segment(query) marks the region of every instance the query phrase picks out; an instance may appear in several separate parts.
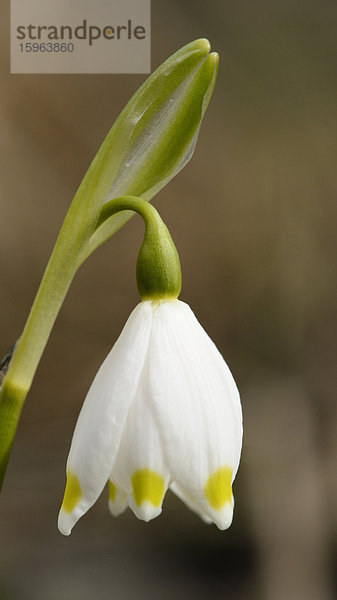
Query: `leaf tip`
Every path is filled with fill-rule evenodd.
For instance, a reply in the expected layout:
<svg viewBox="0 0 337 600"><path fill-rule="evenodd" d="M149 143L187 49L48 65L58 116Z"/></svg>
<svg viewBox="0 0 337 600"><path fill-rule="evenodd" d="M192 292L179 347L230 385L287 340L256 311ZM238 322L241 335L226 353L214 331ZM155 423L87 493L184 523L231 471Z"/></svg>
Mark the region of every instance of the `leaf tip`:
<svg viewBox="0 0 337 600"><path fill-rule="evenodd" d="M217 66L219 62L219 54L216 52L211 52L208 58Z"/></svg>
<svg viewBox="0 0 337 600"><path fill-rule="evenodd" d="M199 47L200 50L207 54L210 52L211 46L211 45L208 39L206 38L200 38L195 41L195 45Z"/></svg>

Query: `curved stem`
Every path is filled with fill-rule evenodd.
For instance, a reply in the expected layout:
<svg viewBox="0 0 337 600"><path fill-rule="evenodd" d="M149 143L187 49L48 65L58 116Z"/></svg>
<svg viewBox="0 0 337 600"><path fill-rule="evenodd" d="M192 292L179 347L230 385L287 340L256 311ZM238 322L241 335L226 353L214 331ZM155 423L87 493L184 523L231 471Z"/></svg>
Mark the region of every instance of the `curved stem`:
<svg viewBox="0 0 337 600"><path fill-rule="evenodd" d="M22 409L33 380L39 362L64 299L77 270L83 261L83 256L87 255L90 244L90 235L88 231L88 217L79 216L77 212L71 207L63 225L39 288L22 334L16 345L14 353L2 381L0 392L0 491L2 485ZM120 201L112 201L105 205L100 214L99 222L96 227L100 227L102 220L123 209ZM147 202L134 199L130 201L130 207L137 212L141 211L145 219L150 215L151 209ZM96 235L95 228L92 236Z"/></svg>
<svg viewBox="0 0 337 600"><path fill-rule="evenodd" d="M51 331L68 290L77 270L83 261L83 256L88 255L88 248L90 244L90 235L88 226L89 218L87 214L81 215L72 205L65 220L45 272L22 334L16 346L0 388L0 491L2 485L22 409L33 380L37 368ZM105 205L96 228L100 226L104 215L108 219L108 211L111 210L111 215L122 210L120 203L116 204L116 211L112 207L114 200ZM149 214L151 210L145 201L142 201L142 211L144 215ZM131 208L136 210L136 203L134 198ZM96 234L92 225L93 232L92 237Z"/></svg>
<svg viewBox="0 0 337 600"><path fill-rule="evenodd" d="M101 245L107 240L107 233L110 227L110 219L120 212L120 228L124 223L127 214L129 218L136 212L144 219L146 226L153 220L158 224L162 222L158 212L149 202L139 197L129 195L125 195L114 199L104 204L100 212L98 220L94 231L80 255L79 259L81 264ZM119 228L118 223L115 227L115 231Z"/></svg>
<svg viewBox="0 0 337 600"><path fill-rule="evenodd" d="M112 200L104 205L100 212L96 226L92 224L91 237L87 226L81 226L89 220L75 218L70 209L62 228L45 272L21 337L17 343L11 360L0 389L0 491L22 409L43 352L59 311L78 268L84 261L106 238L106 231L101 239L102 229L112 216L126 210L136 212L141 215L145 222L153 249L160 246L159 240L166 235L167 230L155 208L145 200L132 196L126 196Z"/></svg>
<svg viewBox="0 0 337 600"><path fill-rule="evenodd" d="M65 220L42 280L22 334L16 345L14 353L2 383L0 391L0 489L1 489L18 423L25 399L32 383L40 359L59 311L73 278L80 264L78 258L81 250L87 243L88 234L85 227L78 226L78 219L70 218L71 210Z"/></svg>
<svg viewBox="0 0 337 600"><path fill-rule="evenodd" d="M115 199L102 207L98 220L95 233L91 236L86 251L92 251L102 240L102 229L115 214L125 210L137 212L145 221L145 233L143 242L138 255L136 271L137 275L137 285L142 300L157 300L165 298L175 299L180 295L182 280L180 262L178 252L167 228L156 209L142 198L131 196L124 196Z"/></svg>
<svg viewBox="0 0 337 600"><path fill-rule="evenodd" d="M98 231L101 225L107 221L106 220L115 214L125 210L130 210L139 214L144 220L147 226L153 219L158 223L162 221L157 210L156 210L154 206L144 199L130 195L126 195L113 199L102 206L96 227L96 232ZM93 238L95 234L91 237Z"/></svg>

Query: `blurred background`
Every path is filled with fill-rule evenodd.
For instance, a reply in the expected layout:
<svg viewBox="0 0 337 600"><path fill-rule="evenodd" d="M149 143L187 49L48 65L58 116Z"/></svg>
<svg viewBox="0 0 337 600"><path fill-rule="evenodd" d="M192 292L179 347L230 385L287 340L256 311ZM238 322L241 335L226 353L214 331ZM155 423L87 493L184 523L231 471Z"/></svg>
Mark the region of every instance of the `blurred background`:
<svg viewBox="0 0 337 600"><path fill-rule="evenodd" d="M42 360L21 419L0 504L0 600L178 599L227 598L234 600L330 600L334 597L336 544L336 415L334 354L335 298L333 285L335 242L336 79L335 74L337 3L327 0L240 1L226 0L152 0L152 69L185 43L199 37L208 37L221 59L217 85L191 162L154 200L176 241L183 267L183 300L187 301L228 362L242 394L245 432L241 467L234 488L236 503L233 526L225 533L204 524L168 492L161 517L145 525L128 512L116 520L109 517L106 492L67 539L58 534L56 521L65 483L65 463L77 415L93 377L138 300L134 269L143 231L142 220L134 218L81 268L66 299ZM132 75L9 75L9 7L7 2L0 5L0 131L0 356L19 336L68 206L91 160L115 118L146 76Z"/></svg>

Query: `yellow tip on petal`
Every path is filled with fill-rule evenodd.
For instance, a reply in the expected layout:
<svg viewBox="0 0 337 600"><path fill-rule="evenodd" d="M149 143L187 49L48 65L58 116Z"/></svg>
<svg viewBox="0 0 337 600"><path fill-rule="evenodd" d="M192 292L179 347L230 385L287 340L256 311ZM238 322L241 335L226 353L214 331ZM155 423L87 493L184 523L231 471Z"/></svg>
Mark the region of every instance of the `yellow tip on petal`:
<svg viewBox="0 0 337 600"><path fill-rule="evenodd" d="M153 471L146 468L135 472L132 478L133 494L136 505L139 506L145 501L147 501L156 507L161 506L165 492L165 482L162 476L154 471Z"/></svg>
<svg viewBox="0 0 337 600"><path fill-rule="evenodd" d="M109 507L110 511L113 516L119 516L128 506L126 493L119 489L117 487L110 479L108 483L109 487Z"/></svg>
<svg viewBox="0 0 337 600"><path fill-rule="evenodd" d="M62 509L67 513L71 513L77 505L81 499L82 495L82 490L78 478L68 470L67 475L67 480L65 492L63 501L62 505Z"/></svg>
<svg viewBox="0 0 337 600"><path fill-rule="evenodd" d="M117 492L117 488L114 483L113 483L110 479L108 483L109 489L109 500L113 503L116 499Z"/></svg>
<svg viewBox="0 0 337 600"><path fill-rule="evenodd" d="M205 487L205 494L209 503L214 509L219 510L227 503L231 503L232 499L232 492L231 483L233 470L229 467L221 467L210 476L207 481Z"/></svg>

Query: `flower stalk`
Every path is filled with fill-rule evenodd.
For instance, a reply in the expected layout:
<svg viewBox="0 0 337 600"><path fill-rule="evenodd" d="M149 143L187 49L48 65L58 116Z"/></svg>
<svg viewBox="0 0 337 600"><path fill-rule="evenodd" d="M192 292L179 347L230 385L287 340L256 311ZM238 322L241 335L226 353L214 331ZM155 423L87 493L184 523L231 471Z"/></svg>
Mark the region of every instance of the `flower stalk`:
<svg viewBox="0 0 337 600"><path fill-rule="evenodd" d="M141 300L151 299L176 298L180 295L182 280L180 262L178 253L169 231L156 210L152 205L142 199L131 196L125 196L111 201L104 206L102 210L96 233L100 235L100 226L117 213L127 210L135 211L145 220L145 233L143 242L139 252L136 269L137 284Z"/></svg>
<svg viewBox="0 0 337 600"><path fill-rule="evenodd" d="M31 385L40 359L57 316L77 269L82 262L81 250L88 254L86 239L86 231L80 227L76 241L72 225L71 212L66 219L46 270L22 335L16 346L8 367L9 373L4 379L0 392L0 484L3 480L23 405ZM143 217L146 227L144 239L137 262L137 282L140 294L143 299L150 297L178 297L181 287L181 274L179 257L169 232L155 208L144 200L131 196L127 196L112 200L103 206L92 237L99 236L100 228L116 214L127 210L138 213ZM96 244L91 244L92 251Z"/></svg>

